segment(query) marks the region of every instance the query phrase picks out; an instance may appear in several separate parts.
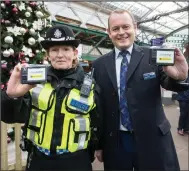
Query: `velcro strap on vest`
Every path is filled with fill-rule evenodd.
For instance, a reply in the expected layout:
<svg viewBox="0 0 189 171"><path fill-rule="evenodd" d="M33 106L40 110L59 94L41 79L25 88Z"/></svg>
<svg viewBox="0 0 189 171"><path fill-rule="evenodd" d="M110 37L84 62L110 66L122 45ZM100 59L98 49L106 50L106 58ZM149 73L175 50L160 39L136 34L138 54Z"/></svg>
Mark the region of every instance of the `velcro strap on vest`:
<svg viewBox="0 0 189 171"><path fill-rule="evenodd" d="M40 127L32 126L34 125L29 125L28 128L36 132L40 132Z"/></svg>

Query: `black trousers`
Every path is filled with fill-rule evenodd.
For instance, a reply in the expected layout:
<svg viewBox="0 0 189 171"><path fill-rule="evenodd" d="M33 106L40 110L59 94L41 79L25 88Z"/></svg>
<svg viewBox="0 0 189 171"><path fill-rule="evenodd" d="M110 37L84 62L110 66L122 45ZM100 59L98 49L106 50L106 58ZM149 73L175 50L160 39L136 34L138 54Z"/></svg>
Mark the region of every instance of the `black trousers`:
<svg viewBox="0 0 189 171"><path fill-rule="evenodd" d="M107 171L137 171L139 170L137 154L135 142L133 133L126 132L124 131L120 131L120 143L118 149L115 149L114 154L112 154L111 159L111 164L109 161L108 163L104 162L104 170Z"/></svg>
<svg viewBox="0 0 189 171"><path fill-rule="evenodd" d="M48 156L42 153L35 148L34 149L30 154L29 152L27 161L26 170L27 171L92 171L92 166L88 151L87 150L83 150L73 153L67 153L60 155L52 156Z"/></svg>
<svg viewBox="0 0 189 171"><path fill-rule="evenodd" d="M188 131L189 129L189 102L181 101L179 101L180 113L180 115L178 125L178 130L184 129L184 131Z"/></svg>

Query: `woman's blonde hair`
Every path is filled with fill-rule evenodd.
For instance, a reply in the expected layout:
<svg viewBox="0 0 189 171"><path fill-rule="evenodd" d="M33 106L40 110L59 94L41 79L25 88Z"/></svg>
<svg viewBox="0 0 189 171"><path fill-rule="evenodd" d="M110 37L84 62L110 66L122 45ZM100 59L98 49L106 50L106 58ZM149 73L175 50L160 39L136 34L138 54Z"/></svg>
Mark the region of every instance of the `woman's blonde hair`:
<svg viewBox="0 0 189 171"><path fill-rule="evenodd" d="M76 68L79 64L79 61L77 57L75 57L77 58L73 60L72 64L72 68Z"/></svg>

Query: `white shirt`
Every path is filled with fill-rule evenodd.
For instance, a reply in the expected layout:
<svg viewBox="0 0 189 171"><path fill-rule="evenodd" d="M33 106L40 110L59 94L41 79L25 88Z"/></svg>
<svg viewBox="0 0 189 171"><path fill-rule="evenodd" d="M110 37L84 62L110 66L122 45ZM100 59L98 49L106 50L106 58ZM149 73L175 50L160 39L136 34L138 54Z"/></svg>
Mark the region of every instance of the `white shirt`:
<svg viewBox="0 0 189 171"><path fill-rule="evenodd" d="M121 62L123 58L121 55L119 55L120 50L115 47L115 63L116 71L117 85L119 98L120 100L120 76ZM125 49L129 52L126 57L127 57L128 63L130 63L132 51L133 49L133 45L127 49ZM120 130L122 130L127 131L127 130L121 123L121 115L120 118Z"/></svg>

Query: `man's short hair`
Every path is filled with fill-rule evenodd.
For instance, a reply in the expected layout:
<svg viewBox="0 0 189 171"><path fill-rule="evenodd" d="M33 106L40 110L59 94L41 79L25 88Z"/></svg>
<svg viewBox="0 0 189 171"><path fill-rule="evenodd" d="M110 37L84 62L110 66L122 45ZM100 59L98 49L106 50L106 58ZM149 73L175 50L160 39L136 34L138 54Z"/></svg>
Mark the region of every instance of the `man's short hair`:
<svg viewBox="0 0 189 171"><path fill-rule="evenodd" d="M109 23L111 15L114 14L122 14L126 13L129 14L133 22L134 25L136 22L134 16L130 11L126 10L115 10L111 12L108 19L108 28L110 28L110 21Z"/></svg>

